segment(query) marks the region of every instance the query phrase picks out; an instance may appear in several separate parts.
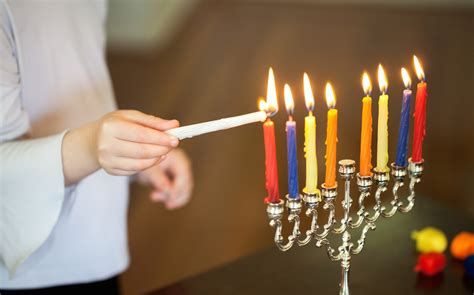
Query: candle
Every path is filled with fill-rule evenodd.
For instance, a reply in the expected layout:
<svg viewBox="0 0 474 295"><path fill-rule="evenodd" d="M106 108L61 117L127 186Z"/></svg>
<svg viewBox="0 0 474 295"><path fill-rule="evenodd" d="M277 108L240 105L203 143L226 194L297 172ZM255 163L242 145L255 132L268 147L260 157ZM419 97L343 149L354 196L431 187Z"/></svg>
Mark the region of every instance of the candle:
<svg viewBox="0 0 474 295"><path fill-rule="evenodd" d="M266 162L265 160L266 168L266 187L268 195L265 199L265 203L276 203L280 202L280 198L278 180L278 176L277 161L274 124L272 120L268 117L263 125L264 134L265 152ZM276 94L276 89L273 71L270 67L269 71L267 91L267 102L260 101L260 110L272 113L278 112L278 106Z"/></svg>
<svg viewBox="0 0 474 295"><path fill-rule="evenodd" d="M412 162L422 162L422 146L425 135L426 115L427 89L427 84L425 81L425 76L421 65L419 61L415 55L414 58L414 62L417 76L420 81L417 86L416 100L414 118L414 132L412 154Z"/></svg>
<svg viewBox="0 0 474 295"><path fill-rule="evenodd" d="M285 84L284 89L284 95L286 108L290 119L286 122L287 144L288 171L288 194L289 198L299 198L298 177L297 162L296 129L296 122L293 120L294 102L291 90L288 84Z"/></svg>
<svg viewBox="0 0 474 295"><path fill-rule="evenodd" d="M388 96L386 92L388 85L384 70L379 63L378 72L378 79L380 90L383 93L379 96L378 109L379 107L378 118L377 153L377 165L376 167L377 171L383 172L388 170L387 164L388 162Z"/></svg>
<svg viewBox="0 0 474 295"><path fill-rule="evenodd" d="M318 175L316 151L316 120L313 114L314 103L314 99L313 94L308 75L305 72L303 78L304 93L306 105L309 113L305 118L305 149L304 147L306 162L306 185L302 192L308 194L317 194L318 192L317 184L318 180Z"/></svg>
<svg viewBox="0 0 474 295"><path fill-rule="evenodd" d="M338 113L336 108L335 110L335 96L334 92L330 83L327 83L325 92L327 105L329 109L327 116L327 126L326 149L326 165L325 186L328 188L336 186L336 158L337 136L337 121Z"/></svg>
<svg viewBox="0 0 474 295"><path fill-rule="evenodd" d="M398 166L405 167L407 164L406 156L407 154L407 143L409 130L410 112L410 105L412 93L411 89L411 80L408 73L405 68L401 68L402 78L405 86L405 90L403 92L403 96L401 114L399 131L398 138L396 159L395 164Z"/></svg>
<svg viewBox="0 0 474 295"><path fill-rule="evenodd" d="M362 81L365 96L362 100L362 118L361 131L360 154L360 176L370 176L372 167L371 162L371 155L372 133L372 100L370 95L372 88L371 84L370 79L367 73L364 73Z"/></svg>
<svg viewBox="0 0 474 295"><path fill-rule="evenodd" d="M251 123L258 122L263 122L267 117L267 113L263 111L259 111L251 113L238 116L220 119L196 124L175 128L167 130L166 133L176 137L180 140L184 139L189 138L203 134L232 128Z"/></svg>

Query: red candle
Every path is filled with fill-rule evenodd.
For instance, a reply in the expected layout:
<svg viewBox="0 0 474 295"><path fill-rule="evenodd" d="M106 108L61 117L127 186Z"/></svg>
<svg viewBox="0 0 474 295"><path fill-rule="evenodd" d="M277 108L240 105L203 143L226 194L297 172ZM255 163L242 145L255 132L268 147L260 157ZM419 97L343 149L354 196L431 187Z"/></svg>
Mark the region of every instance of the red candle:
<svg viewBox="0 0 474 295"><path fill-rule="evenodd" d="M417 75L420 81L417 86L416 101L415 105L414 122L414 131L412 153L412 162L421 162L423 158L422 157L422 146L426 131L425 129L426 125L426 113L427 91L427 85L422 67L416 56L414 56L414 61Z"/></svg>
<svg viewBox="0 0 474 295"><path fill-rule="evenodd" d="M263 125L264 133L265 153L266 159L265 163L266 169L265 175L266 177L266 181L265 185L267 190L268 195L265 199L266 203L280 203L280 197L278 179L277 159L275 137L275 130L273 121L268 117ZM270 67L269 71L267 91L267 99L266 104L262 99L260 102L260 110L266 111L270 116L274 114L278 111L278 107L275 82L273 71Z"/></svg>
<svg viewBox="0 0 474 295"><path fill-rule="evenodd" d="M275 135L274 124L272 120L268 118L263 125L264 132L265 152L266 159L265 163L266 169L266 182L265 184L268 195L265 199L265 203L277 203L280 201L280 197L278 179L278 173L276 153Z"/></svg>

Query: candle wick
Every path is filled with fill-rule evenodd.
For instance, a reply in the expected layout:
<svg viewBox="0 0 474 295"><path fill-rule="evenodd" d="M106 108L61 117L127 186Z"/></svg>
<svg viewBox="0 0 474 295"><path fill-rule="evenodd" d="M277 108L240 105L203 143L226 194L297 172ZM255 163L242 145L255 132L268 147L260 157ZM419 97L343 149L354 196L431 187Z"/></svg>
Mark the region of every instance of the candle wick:
<svg viewBox="0 0 474 295"><path fill-rule="evenodd" d="M293 121L293 117L290 113L289 117L289 121Z"/></svg>

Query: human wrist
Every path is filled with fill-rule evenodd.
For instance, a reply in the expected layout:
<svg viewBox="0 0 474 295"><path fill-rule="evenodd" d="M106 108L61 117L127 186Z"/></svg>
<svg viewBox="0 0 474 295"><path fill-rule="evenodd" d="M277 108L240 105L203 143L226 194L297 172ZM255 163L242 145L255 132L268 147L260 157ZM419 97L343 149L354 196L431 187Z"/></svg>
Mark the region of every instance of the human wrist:
<svg viewBox="0 0 474 295"><path fill-rule="evenodd" d="M99 169L101 168L97 158L97 130L98 122L92 122L85 125L68 131L64 137L62 147L63 169L66 187L67 186L77 182Z"/></svg>

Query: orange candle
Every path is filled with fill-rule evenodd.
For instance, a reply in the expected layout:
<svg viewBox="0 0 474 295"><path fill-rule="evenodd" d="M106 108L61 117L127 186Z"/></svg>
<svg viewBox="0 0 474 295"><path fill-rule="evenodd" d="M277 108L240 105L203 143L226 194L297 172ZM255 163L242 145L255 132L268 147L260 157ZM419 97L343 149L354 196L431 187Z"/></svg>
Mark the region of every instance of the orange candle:
<svg viewBox="0 0 474 295"><path fill-rule="evenodd" d="M371 84L370 79L367 73L364 73L362 81L364 92L366 96L362 100L363 107L362 108L362 120L361 131L360 154L360 176L370 176L372 167L371 162L371 154L372 132L372 114L371 110L372 104L372 100L370 96L371 90Z"/></svg>
<svg viewBox="0 0 474 295"><path fill-rule="evenodd" d="M337 136L337 119L338 113L336 108L335 110L335 97L334 92L330 83L326 83L326 99L329 110L328 109L327 126L326 149L326 164L325 185L327 188L336 186L336 158Z"/></svg>

